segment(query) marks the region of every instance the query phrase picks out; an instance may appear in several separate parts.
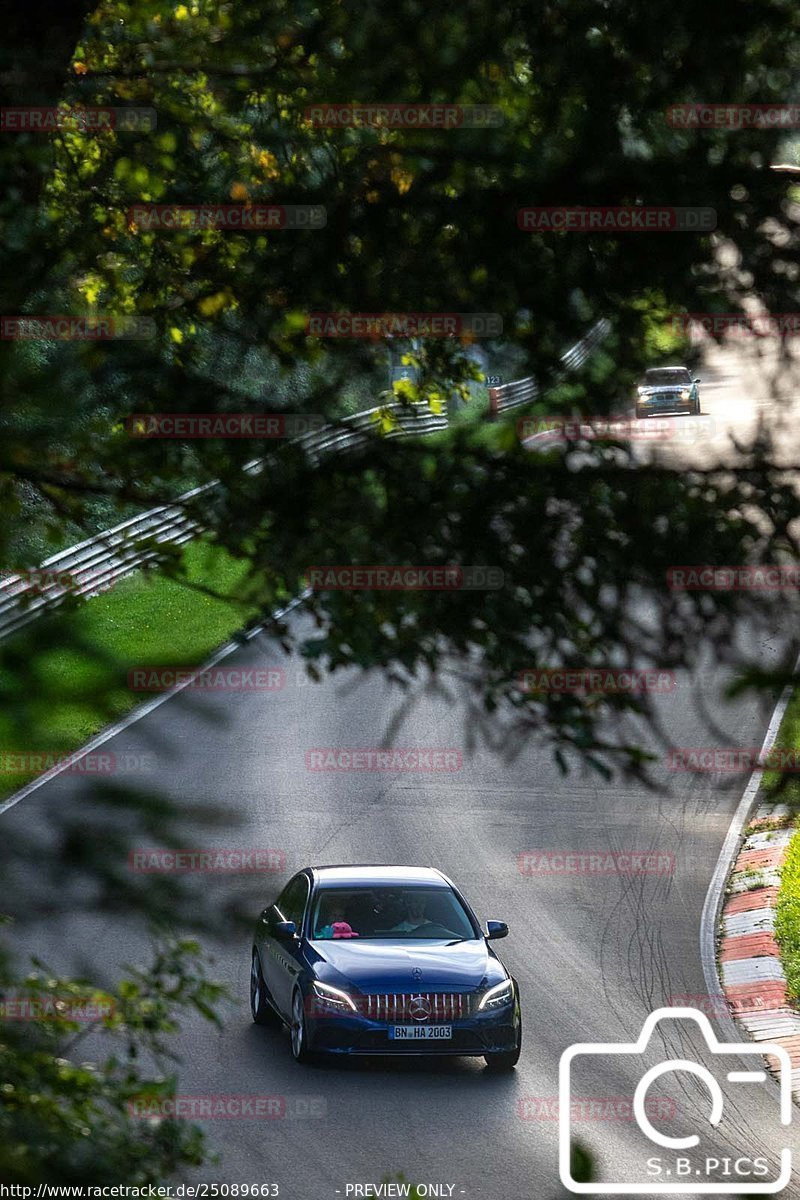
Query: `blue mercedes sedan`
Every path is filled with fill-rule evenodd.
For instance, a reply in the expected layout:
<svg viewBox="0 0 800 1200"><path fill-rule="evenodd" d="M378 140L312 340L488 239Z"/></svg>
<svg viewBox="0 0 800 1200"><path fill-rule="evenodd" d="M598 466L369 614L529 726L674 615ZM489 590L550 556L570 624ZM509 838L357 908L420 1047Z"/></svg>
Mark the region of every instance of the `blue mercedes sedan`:
<svg viewBox="0 0 800 1200"><path fill-rule="evenodd" d="M484 933L470 906L451 881L439 871L428 867L342 865L304 868L290 880L276 900L259 918L252 947L251 1010L256 1025L285 1023L290 1029L292 1054L302 1064L320 1055L481 1055L491 1069L511 1070L521 1053L521 1019L518 986L488 943L509 934L505 922L489 920Z"/></svg>

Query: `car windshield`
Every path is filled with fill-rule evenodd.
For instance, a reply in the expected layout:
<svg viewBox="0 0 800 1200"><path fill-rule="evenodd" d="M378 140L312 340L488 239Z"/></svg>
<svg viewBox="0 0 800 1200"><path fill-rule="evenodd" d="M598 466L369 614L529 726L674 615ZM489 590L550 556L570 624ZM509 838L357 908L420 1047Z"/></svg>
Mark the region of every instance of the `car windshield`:
<svg viewBox="0 0 800 1200"><path fill-rule="evenodd" d="M645 377L645 383L649 386L685 386L691 383L691 378L689 372L686 368L662 368L647 370Z"/></svg>
<svg viewBox="0 0 800 1200"><path fill-rule="evenodd" d="M452 940L475 939L477 935L463 906L455 894L447 887L399 887L395 886L363 889L323 888L318 892L313 905L311 923L311 937L315 939L445 939Z"/></svg>

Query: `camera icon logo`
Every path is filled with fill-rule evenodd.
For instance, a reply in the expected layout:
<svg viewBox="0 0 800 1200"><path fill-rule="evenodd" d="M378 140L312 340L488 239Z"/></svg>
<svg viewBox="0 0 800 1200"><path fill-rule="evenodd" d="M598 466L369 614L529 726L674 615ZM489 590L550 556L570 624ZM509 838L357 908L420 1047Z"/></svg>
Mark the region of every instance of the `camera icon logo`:
<svg viewBox="0 0 800 1200"><path fill-rule="evenodd" d="M723 1128L727 1099L734 1101L734 1088L727 1096L720 1083L720 1073L728 1084L763 1084L768 1077L761 1060L767 1055L777 1063L780 1126L792 1124L791 1061L785 1047L772 1043L730 1043L718 1041L707 1016L691 1007L662 1008L648 1015L636 1043L578 1043L563 1052L559 1066L559 1171L562 1184L571 1193L590 1195L659 1194L716 1194L735 1195L775 1194L785 1188L792 1175L792 1151L783 1146L774 1171L765 1152L722 1157L713 1151L713 1133ZM617 1073L638 1077L632 1099L633 1117L645 1139L644 1147L651 1155L643 1162L642 1178L631 1181L586 1182L573 1179L571 1162L575 1073L583 1066L596 1075L604 1070L603 1059L610 1060ZM687 1073L697 1078L707 1097L703 1102L705 1117L694 1132L681 1131L681 1136L672 1136L654 1126L648 1114L648 1091L656 1081L663 1081L675 1072L676 1086L685 1085ZM691 1022L704 1041L717 1075L704 1063L685 1058L664 1058L640 1073L641 1064L656 1051L653 1036L660 1022ZM749 1060L753 1069L745 1069L739 1059ZM668 1153L652 1155L655 1146ZM680 1032L691 1032L686 1025ZM737 1093L736 1100L747 1100Z"/></svg>

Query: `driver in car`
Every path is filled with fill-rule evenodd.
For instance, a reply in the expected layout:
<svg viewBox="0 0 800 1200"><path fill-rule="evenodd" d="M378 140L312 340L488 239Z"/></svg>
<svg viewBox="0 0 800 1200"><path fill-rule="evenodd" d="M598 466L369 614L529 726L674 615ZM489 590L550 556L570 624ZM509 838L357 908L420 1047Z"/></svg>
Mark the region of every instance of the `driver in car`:
<svg viewBox="0 0 800 1200"><path fill-rule="evenodd" d="M392 928L391 932L410 932L430 922L425 912L425 899L421 896L416 896L412 894L406 900L406 918Z"/></svg>

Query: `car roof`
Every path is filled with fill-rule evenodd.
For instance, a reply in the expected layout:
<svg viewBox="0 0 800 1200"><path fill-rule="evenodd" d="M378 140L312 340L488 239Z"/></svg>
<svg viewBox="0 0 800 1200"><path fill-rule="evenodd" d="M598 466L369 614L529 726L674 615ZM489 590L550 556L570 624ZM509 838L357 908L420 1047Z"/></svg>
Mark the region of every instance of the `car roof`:
<svg viewBox="0 0 800 1200"><path fill-rule="evenodd" d="M442 887L451 887L450 882L439 870L430 867L407 865L354 864L311 866L311 871L318 886L324 887L338 885L346 886L405 885L424 885Z"/></svg>
<svg viewBox="0 0 800 1200"><path fill-rule="evenodd" d="M682 364L671 365L658 367L648 368L646 373L651 373L661 371L668 371L683 370L688 372L688 367Z"/></svg>

